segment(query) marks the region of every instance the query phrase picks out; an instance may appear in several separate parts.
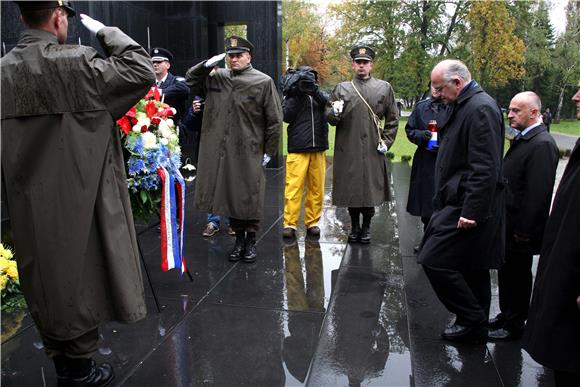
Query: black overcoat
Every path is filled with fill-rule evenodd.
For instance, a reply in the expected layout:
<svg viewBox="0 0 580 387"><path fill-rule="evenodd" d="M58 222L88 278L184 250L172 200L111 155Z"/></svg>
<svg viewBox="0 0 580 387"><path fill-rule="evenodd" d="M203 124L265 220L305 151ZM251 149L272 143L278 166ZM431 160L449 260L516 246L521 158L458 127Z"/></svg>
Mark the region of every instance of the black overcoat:
<svg viewBox="0 0 580 387"><path fill-rule="evenodd" d="M434 212L425 232L418 256L418 262L435 267L466 271L500 268L505 252L505 214L502 169L504 129L501 111L496 103L477 83L472 82L462 91L453 105L453 110L447 123L440 130L440 147L436 163ZM475 220L478 226L470 229L457 229L457 223L460 217Z"/></svg>
<svg viewBox="0 0 580 387"><path fill-rule="evenodd" d="M561 180L546 227L531 303L530 311L522 341L523 348L538 362L549 368L577 373L580 369L580 310L575 302L580 293L580 244L578 240L580 233L580 218L578 208L580 200L580 140L578 140Z"/></svg>
<svg viewBox="0 0 580 387"><path fill-rule="evenodd" d="M174 121L178 121L187 113L186 104L189 97L189 88L185 81L185 78L175 76L169 72L165 80L158 88L162 90L164 102L175 108L178 112L174 117Z"/></svg>
<svg viewBox="0 0 580 387"><path fill-rule="evenodd" d="M544 125L540 124L512 143L504 158L504 175L507 181L506 198L506 242L508 250L525 252L529 254L539 254L545 226L548 218L559 155L559 151L553 138L547 131ZM514 234L530 238L530 244L515 243Z"/></svg>
<svg viewBox="0 0 580 387"><path fill-rule="evenodd" d="M437 154L437 149L433 150L427 150L430 133L428 130L428 124L430 120L436 120L438 129L445 125L449 114L449 107L436 100L428 98L417 103L407 122L405 129L407 137L410 141L418 146L414 154L411 172L409 195L407 205L407 211L412 215L430 218L433 212L434 180L435 165Z"/></svg>

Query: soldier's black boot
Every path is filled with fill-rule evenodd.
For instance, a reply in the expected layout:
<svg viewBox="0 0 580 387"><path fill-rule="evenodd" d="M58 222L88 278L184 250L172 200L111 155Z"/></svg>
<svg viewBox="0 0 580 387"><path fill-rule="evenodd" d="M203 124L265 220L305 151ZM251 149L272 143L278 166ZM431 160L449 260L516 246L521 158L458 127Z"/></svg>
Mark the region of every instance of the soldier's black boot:
<svg viewBox="0 0 580 387"><path fill-rule="evenodd" d="M370 230L371 216L370 216L363 214L363 221L361 231L360 230L359 242L363 244L369 244L371 240L370 235Z"/></svg>
<svg viewBox="0 0 580 387"><path fill-rule="evenodd" d="M229 261L233 262L238 261L243 258L245 251L244 247L245 243L245 232L241 231L237 231L235 232L236 240L235 245L233 250L232 251L229 256Z"/></svg>
<svg viewBox="0 0 580 387"><path fill-rule="evenodd" d="M351 217L351 231L349 235L348 236L348 242L350 243L354 243L358 242L361 229L360 228L360 218L359 213L349 212Z"/></svg>
<svg viewBox="0 0 580 387"><path fill-rule="evenodd" d="M257 258L256 245L256 233L254 232L248 232L247 235L245 243L245 253L243 259L244 262L249 263L255 262Z"/></svg>
<svg viewBox="0 0 580 387"><path fill-rule="evenodd" d="M112 366L108 363L102 363L98 365L91 359L77 359L67 358L63 356L58 356L54 358L57 375L58 387L100 387L109 385L114 379L114 372Z"/></svg>

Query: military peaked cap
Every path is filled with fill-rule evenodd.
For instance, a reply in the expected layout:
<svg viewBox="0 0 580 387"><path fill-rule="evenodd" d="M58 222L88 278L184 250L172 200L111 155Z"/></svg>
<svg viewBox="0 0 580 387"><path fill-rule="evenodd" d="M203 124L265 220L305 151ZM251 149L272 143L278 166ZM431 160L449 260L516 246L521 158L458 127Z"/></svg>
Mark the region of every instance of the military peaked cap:
<svg viewBox="0 0 580 387"><path fill-rule="evenodd" d="M174 59L172 53L168 50L163 48L157 47L156 47L152 49L151 50L150 54L152 61L156 62L157 61L166 61L170 62Z"/></svg>
<svg viewBox="0 0 580 387"><path fill-rule="evenodd" d="M241 37L237 36L231 36L225 39L226 51L227 54L230 54L247 52L251 53L254 49L254 45L249 41Z"/></svg>
<svg viewBox="0 0 580 387"><path fill-rule="evenodd" d="M50 9L61 7L67 10L68 16L75 16L76 12L72 6L70 1L62 1L15 1L19 7L22 13L26 13L28 11L32 11Z"/></svg>
<svg viewBox="0 0 580 387"><path fill-rule="evenodd" d="M372 61L375 57L375 53L373 49L367 46L363 45L359 46L357 46L353 48L350 52L350 56L351 56L353 60L358 60L360 59Z"/></svg>

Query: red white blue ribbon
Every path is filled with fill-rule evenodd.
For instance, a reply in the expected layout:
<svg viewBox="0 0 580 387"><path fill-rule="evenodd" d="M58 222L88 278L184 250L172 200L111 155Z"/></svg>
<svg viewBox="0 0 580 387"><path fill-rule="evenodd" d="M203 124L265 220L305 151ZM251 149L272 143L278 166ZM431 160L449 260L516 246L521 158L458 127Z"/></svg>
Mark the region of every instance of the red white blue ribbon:
<svg viewBox="0 0 580 387"><path fill-rule="evenodd" d="M160 224L161 234L161 253L162 261L161 265L162 271L167 271L176 268L180 268L182 275L186 270L185 258L183 256L183 244L185 204L185 183L179 171L175 169L171 172L162 166L160 166L157 171L162 183L161 202L161 220ZM177 217L179 216L179 234L178 236Z"/></svg>

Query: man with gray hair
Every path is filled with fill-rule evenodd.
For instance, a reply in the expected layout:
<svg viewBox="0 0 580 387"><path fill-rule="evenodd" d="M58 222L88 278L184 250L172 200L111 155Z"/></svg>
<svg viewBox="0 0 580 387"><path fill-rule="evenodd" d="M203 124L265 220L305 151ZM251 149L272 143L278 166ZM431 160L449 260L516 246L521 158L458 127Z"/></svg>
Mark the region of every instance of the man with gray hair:
<svg viewBox="0 0 580 387"><path fill-rule="evenodd" d="M473 80L467 67L459 60L444 60L435 66L431 74L431 84L434 95L453 108L448 120L439 130L440 146L435 169L435 186L434 211L423 238L418 255L418 263L422 264L428 278L438 297L448 310L456 315L455 321L446 328L441 336L445 339L458 342L483 343L487 338L487 326L491 295L489 269L498 269L503 261L505 237L504 230L504 205L502 163L504 130L501 111L495 101Z"/></svg>
<svg viewBox="0 0 580 387"><path fill-rule="evenodd" d="M504 174L508 182L506 194L506 242L505 261L498 273L500 314L490 321L489 340L502 341L518 339L522 332L528 315L529 303L532 290L532 267L533 255L540 253L545 226L548 218L559 153L557 146L541 119L541 101L536 93L527 91L515 95L509 104L508 117L511 127L519 131L504 158Z"/></svg>

